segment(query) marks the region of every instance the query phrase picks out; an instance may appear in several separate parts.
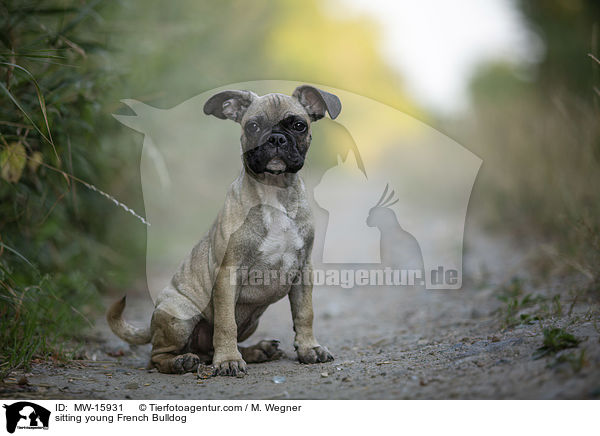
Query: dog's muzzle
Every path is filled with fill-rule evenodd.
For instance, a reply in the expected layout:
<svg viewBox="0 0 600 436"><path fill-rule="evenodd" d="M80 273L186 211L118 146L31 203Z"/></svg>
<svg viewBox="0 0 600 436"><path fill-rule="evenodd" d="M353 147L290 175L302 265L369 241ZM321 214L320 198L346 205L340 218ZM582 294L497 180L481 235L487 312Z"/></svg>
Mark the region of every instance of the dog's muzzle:
<svg viewBox="0 0 600 436"><path fill-rule="evenodd" d="M265 168L268 171L277 174L286 171L287 165L281 157L277 156L269 160ZM279 151L279 148L284 148L288 146L288 141L285 135L278 133L273 133L268 137L267 143L274 147L276 151Z"/></svg>
<svg viewBox="0 0 600 436"><path fill-rule="evenodd" d="M300 170L304 163L303 156L298 152L295 141L282 133L271 133L264 143L245 152L245 159L250 168L256 173L261 173L268 172L273 174L290 173L294 173Z"/></svg>

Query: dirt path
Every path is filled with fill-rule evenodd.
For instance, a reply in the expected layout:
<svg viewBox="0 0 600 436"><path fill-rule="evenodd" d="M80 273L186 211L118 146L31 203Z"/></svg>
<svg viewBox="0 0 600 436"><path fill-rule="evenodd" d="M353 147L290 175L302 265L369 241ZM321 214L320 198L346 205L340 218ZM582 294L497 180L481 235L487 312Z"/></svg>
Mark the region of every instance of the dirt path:
<svg viewBox="0 0 600 436"><path fill-rule="evenodd" d="M466 260L467 270L473 278L483 268L488 276L483 286L469 283L460 291L415 291L387 289L327 289L314 293L315 327L318 339L332 351L336 361L327 364L301 365L294 359L289 302L283 300L268 309L250 343L262 338L277 338L288 356L277 362L249 365L249 374L244 378L213 378L200 380L194 375L166 375L144 369L149 355L149 346L130 347L111 334L103 318L99 320L84 349L87 360L61 366L44 363L34 365L30 373L14 372L4 387L3 397L21 398L158 399L399 399L488 398L600 398L600 345L598 329L587 305L576 305L570 316L556 314L543 320L543 326L564 327L582 341L578 347L536 360L532 356L542 344L542 326L539 321L502 330L501 315L505 304L497 299L496 284L516 274L520 260L509 248L479 236L469 246ZM145 324L153 307L148 296L129 297L126 318ZM16 384L24 374L30 384L20 387Z"/></svg>

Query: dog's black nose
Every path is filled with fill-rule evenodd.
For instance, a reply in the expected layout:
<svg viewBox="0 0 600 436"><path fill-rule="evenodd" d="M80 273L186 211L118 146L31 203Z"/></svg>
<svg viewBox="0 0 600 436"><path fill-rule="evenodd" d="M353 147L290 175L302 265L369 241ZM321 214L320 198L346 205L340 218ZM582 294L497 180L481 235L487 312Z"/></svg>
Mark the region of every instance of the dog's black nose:
<svg viewBox="0 0 600 436"><path fill-rule="evenodd" d="M278 133L273 133L269 136L268 141L269 143L275 146L284 146L287 144L287 140L285 136L285 135Z"/></svg>

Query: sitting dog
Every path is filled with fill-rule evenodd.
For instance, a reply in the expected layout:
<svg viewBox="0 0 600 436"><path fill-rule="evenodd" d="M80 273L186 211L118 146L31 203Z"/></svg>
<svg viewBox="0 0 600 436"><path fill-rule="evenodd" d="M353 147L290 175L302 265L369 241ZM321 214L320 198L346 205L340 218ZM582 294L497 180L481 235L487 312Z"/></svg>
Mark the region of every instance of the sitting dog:
<svg viewBox="0 0 600 436"><path fill-rule="evenodd" d="M262 341L251 347L238 347L238 343L248 338L257 328L259 318L269 305L285 297L289 297L295 333L294 344L300 363L326 362L334 359L325 346L319 345L313 333L312 284L306 277L312 278L310 259L314 236L314 227L303 181L297 173L303 166L311 140L311 124L328 114L334 120L342 110L340 100L334 95L311 86L305 85L297 88L291 96L275 93L259 96L250 91L228 90L212 96L204 105L205 114L238 122L242 127L242 171L229 189L223 206L210 229L182 263L170 282L157 297L149 328L134 327L123 320L122 315L126 303L125 298L113 304L107 312L107 321L113 332L122 339L132 344L152 343L151 364L164 373L182 373L195 371L200 363L212 362L214 374L235 376L247 373L246 364L274 360L281 356L277 341ZM274 277L263 277L262 281L244 279L243 271L275 272Z"/></svg>

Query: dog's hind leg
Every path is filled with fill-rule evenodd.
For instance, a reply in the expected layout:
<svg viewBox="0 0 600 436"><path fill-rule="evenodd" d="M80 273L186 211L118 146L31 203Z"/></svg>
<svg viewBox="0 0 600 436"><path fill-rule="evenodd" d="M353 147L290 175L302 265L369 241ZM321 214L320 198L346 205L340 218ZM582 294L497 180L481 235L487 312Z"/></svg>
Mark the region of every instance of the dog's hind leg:
<svg viewBox="0 0 600 436"><path fill-rule="evenodd" d="M263 340L254 345L246 347L237 346L244 360L248 363L259 363L268 361L277 360L283 357L283 352L278 348L279 344L279 340ZM258 326L258 319L254 319L254 320L241 327L238 333L238 342L242 342L251 336L256 330Z"/></svg>
<svg viewBox="0 0 600 436"><path fill-rule="evenodd" d="M189 339L194 329L196 323L195 319L183 320L175 317L162 310L156 310L153 315L152 320L152 342L151 363L162 373L183 373L196 371L201 359L197 354L187 352Z"/></svg>
<svg viewBox="0 0 600 436"><path fill-rule="evenodd" d="M280 358L285 354L278 348L279 344L279 340L263 340L252 346L246 347L238 347L243 358L248 363L257 363L281 359Z"/></svg>

